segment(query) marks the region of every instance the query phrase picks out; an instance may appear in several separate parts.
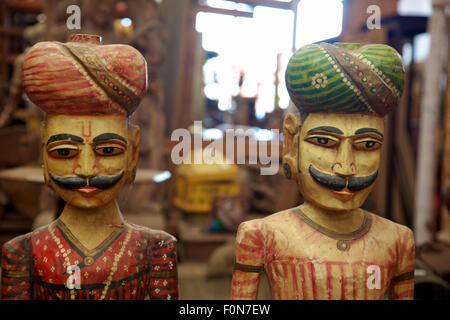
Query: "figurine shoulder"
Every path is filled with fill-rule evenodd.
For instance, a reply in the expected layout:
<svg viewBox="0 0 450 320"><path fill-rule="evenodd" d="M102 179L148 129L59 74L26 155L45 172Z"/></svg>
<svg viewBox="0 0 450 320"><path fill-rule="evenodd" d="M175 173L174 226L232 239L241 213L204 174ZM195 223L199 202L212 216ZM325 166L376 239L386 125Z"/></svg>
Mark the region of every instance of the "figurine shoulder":
<svg viewBox="0 0 450 320"><path fill-rule="evenodd" d="M278 229L284 225L292 223L293 216L290 208L286 210L282 211L272 214L260 219L251 220L244 222L239 226L238 233L245 234L249 234L262 235L266 233L268 229Z"/></svg>
<svg viewBox="0 0 450 320"><path fill-rule="evenodd" d="M277 225L280 223L291 223L294 217L293 212L293 208L290 209L288 209L274 213L264 218L266 226Z"/></svg>
<svg viewBox="0 0 450 320"><path fill-rule="evenodd" d="M32 245L38 243L48 236L47 239L50 237L50 233L48 230L49 225L51 225L55 222L52 222L51 224L38 228L29 233L18 236L10 240L3 245L3 250L9 251L20 252L30 252Z"/></svg>
<svg viewBox="0 0 450 320"><path fill-rule="evenodd" d="M265 218L261 218L263 219L255 219L242 222L239 226L238 229L237 233L240 234L255 234L260 233L263 231L265 222Z"/></svg>
<svg viewBox="0 0 450 320"><path fill-rule="evenodd" d="M164 231L151 229L147 227L137 225L128 223L128 225L144 239L148 241L151 247L166 248L172 247L176 248L177 240L174 236Z"/></svg>
<svg viewBox="0 0 450 320"><path fill-rule="evenodd" d="M394 237L395 241L398 242L406 243L410 242L414 243L414 238L413 231L408 227L377 215L372 213L369 213L373 222L373 226L375 230Z"/></svg>
<svg viewBox="0 0 450 320"><path fill-rule="evenodd" d="M30 251L31 232L26 234L18 236L6 242L2 247L2 254L5 255L9 254L13 254L19 257L23 257L26 253Z"/></svg>

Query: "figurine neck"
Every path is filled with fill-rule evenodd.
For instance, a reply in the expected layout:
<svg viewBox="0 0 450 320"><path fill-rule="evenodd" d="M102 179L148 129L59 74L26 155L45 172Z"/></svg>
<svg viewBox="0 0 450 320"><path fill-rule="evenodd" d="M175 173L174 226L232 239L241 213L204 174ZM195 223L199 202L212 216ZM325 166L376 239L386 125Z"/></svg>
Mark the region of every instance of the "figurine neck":
<svg viewBox="0 0 450 320"><path fill-rule="evenodd" d="M348 233L356 230L361 227L364 217L363 211L358 208L356 209L345 211L334 211L325 209L318 206L309 201L305 201L300 207L303 213L309 218L316 223L326 228L336 232L343 233Z"/></svg>
<svg viewBox="0 0 450 320"><path fill-rule="evenodd" d="M124 222L123 218L116 201L112 201L104 206L89 209L81 208L68 204L67 203L59 219L63 222L72 233L86 248L90 249L94 248L113 232L115 227L123 226Z"/></svg>

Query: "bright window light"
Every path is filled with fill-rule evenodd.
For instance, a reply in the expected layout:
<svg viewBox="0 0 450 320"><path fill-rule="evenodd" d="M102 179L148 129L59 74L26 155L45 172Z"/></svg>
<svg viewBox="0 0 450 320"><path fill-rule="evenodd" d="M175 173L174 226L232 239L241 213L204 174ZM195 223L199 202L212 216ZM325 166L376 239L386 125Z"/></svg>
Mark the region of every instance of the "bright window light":
<svg viewBox="0 0 450 320"><path fill-rule="evenodd" d="M255 139L258 141L270 141L274 139L274 133L270 130L257 128L255 127L253 128L255 131Z"/></svg>
<svg viewBox="0 0 450 320"><path fill-rule="evenodd" d="M125 18L121 19L121 24L125 27L130 27L132 24L132 20L129 18Z"/></svg>
<svg viewBox="0 0 450 320"><path fill-rule="evenodd" d="M294 15L294 11L258 6L253 9L253 18L238 17L206 12L198 12L196 19L196 30L202 33L202 46L204 50L218 53L217 57L208 60L204 66L205 88L204 93L209 99L218 100L218 106L221 111L232 110L232 98L238 95L245 97L256 97L256 117L263 118L267 112L273 112L275 100L275 73L277 69L277 58L280 53L290 58L292 45ZM285 92L284 85L284 72L288 58L282 61L279 68L281 73L279 92ZM243 75L243 83L239 87L239 78ZM285 102L286 97L279 99ZM218 6L220 1L215 1Z"/></svg>
<svg viewBox="0 0 450 320"><path fill-rule="evenodd" d="M167 180L171 178L171 173L168 171L164 171L154 176L153 179L154 182L159 183Z"/></svg>
<svg viewBox="0 0 450 320"><path fill-rule="evenodd" d="M426 16L430 16L432 13L432 0L400 0L398 3L398 11L400 15L411 15Z"/></svg>
<svg viewBox="0 0 450 320"><path fill-rule="evenodd" d="M223 133L220 129L214 128L207 128L209 129L204 129L202 133L202 136L204 140L218 140L223 138Z"/></svg>
<svg viewBox="0 0 450 320"><path fill-rule="evenodd" d="M297 49L304 45L339 36L342 31L343 9L342 0L301 0L298 5L297 22L296 47Z"/></svg>

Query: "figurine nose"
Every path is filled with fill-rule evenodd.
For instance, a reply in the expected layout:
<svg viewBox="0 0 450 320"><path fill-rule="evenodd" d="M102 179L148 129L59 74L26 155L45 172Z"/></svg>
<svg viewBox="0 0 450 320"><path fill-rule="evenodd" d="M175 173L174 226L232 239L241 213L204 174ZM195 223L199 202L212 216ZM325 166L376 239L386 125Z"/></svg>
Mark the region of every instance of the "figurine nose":
<svg viewBox="0 0 450 320"><path fill-rule="evenodd" d="M87 146L81 150L79 157L79 164L77 168L75 169L74 173L79 176L89 177L98 175L99 171L97 166L95 162L95 154L93 150L88 146Z"/></svg>
<svg viewBox="0 0 450 320"><path fill-rule="evenodd" d="M344 140L339 146L337 155L335 161L332 166L332 172L338 175L346 177L347 176L351 176L356 174L356 167L354 159L353 147L350 140Z"/></svg>

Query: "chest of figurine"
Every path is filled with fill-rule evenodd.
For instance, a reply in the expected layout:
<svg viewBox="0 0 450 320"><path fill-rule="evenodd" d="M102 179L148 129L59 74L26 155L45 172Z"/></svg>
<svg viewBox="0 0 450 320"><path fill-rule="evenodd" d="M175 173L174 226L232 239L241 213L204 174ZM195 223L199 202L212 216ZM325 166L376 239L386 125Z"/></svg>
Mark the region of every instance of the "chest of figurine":
<svg viewBox="0 0 450 320"><path fill-rule="evenodd" d="M54 237L50 234L36 240L32 244L33 268L32 267L33 278L39 282L50 284L66 285L75 284L102 284L108 282L127 281L132 278L136 278L148 273L150 269L150 259L147 250L147 245L141 240L129 239L128 241L120 235L105 242L96 248L88 250L78 243L74 243L65 237Z"/></svg>
<svg viewBox="0 0 450 320"><path fill-rule="evenodd" d="M281 242L275 241L266 251L265 270L274 291L274 297L298 299L382 299L391 283L396 267L395 257L390 255L385 245L370 240L370 235L363 239L349 242L346 250L338 249L338 240L322 235L311 234L302 241L291 239L284 234Z"/></svg>

